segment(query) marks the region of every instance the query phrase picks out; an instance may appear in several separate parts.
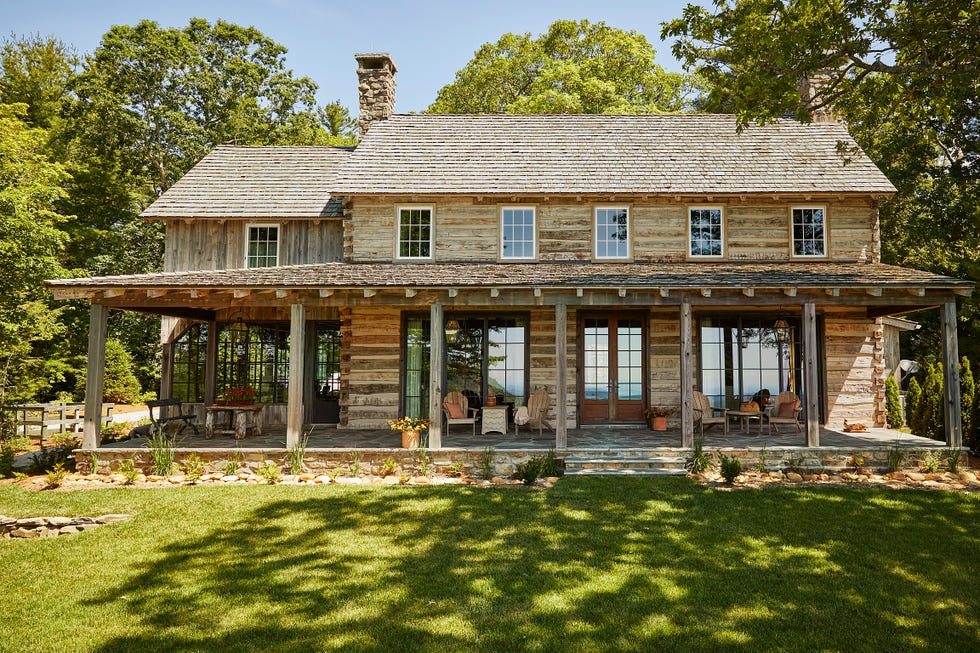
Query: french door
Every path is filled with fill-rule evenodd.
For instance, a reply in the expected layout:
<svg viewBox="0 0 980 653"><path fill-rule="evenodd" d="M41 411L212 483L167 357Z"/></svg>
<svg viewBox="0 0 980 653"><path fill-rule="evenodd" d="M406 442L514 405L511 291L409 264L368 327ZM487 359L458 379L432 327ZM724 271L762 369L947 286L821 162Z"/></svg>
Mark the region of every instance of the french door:
<svg viewBox="0 0 980 653"><path fill-rule="evenodd" d="M584 315L579 324L580 368L579 399L582 423L626 423L643 421L645 386L645 318L639 314Z"/></svg>

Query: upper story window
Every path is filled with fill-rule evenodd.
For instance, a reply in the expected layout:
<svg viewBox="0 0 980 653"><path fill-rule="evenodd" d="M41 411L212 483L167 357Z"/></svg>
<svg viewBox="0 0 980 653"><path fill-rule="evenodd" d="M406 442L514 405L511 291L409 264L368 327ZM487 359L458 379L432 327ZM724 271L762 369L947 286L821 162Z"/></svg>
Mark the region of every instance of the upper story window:
<svg viewBox="0 0 980 653"><path fill-rule="evenodd" d="M279 226L267 224L249 224L247 228L246 268L273 267L278 265L279 243Z"/></svg>
<svg viewBox="0 0 980 653"><path fill-rule="evenodd" d="M689 234L690 246L689 253L691 257L720 257L724 255L723 211L722 207L690 207L689 212Z"/></svg>
<svg viewBox="0 0 980 653"><path fill-rule="evenodd" d="M629 210L625 207L601 207L595 209L595 259L625 259L630 257L630 237Z"/></svg>
<svg viewBox="0 0 980 653"><path fill-rule="evenodd" d="M399 209L398 228L397 259L432 259L432 207L406 207Z"/></svg>
<svg viewBox="0 0 980 653"><path fill-rule="evenodd" d="M534 259L536 255L536 234L535 211L534 207L504 207L501 212L501 239L500 250L502 259Z"/></svg>
<svg viewBox="0 0 980 653"><path fill-rule="evenodd" d="M825 209L821 207L792 207L791 212L792 250L792 257L823 257L827 255Z"/></svg>

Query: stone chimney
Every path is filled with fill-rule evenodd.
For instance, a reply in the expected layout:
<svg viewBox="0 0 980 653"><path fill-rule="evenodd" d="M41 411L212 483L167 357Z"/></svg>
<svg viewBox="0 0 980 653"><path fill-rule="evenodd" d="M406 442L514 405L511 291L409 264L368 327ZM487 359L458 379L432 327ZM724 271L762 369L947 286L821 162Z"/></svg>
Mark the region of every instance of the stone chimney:
<svg viewBox="0 0 980 653"><path fill-rule="evenodd" d="M360 139L364 136L373 122L386 119L394 112L396 83L395 76L397 68L389 53L360 53L354 55L358 65L359 117L358 122Z"/></svg>
<svg viewBox="0 0 980 653"><path fill-rule="evenodd" d="M830 68L825 68L798 79L798 92L804 107L809 109L813 123L823 123L834 122L839 119L830 104L824 104L826 100L823 94L825 89L831 84L832 73L837 72ZM819 108L813 108L813 104L823 104Z"/></svg>

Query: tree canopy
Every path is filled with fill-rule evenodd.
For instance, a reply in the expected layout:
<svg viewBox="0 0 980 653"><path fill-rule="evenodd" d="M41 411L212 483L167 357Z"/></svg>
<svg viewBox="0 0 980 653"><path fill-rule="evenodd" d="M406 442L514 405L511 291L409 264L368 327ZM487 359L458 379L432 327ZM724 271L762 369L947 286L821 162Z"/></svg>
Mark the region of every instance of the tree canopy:
<svg viewBox="0 0 980 653"><path fill-rule="evenodd" d="M602 22L560 20L553 23L545 34L534 37L530 34L505 34L496 42L482 45L465 67L457 72L455 80L441 89L436 100L427 110L432 113L656 113L680 111L687 105L687 83L683 75L665 72L655 61L655 51L642 34L611 27Z"/></svg>
<svg viewBox="0 0 980 653"><path fill-rule="evenodd" d="M805 122L816 109L829 107L845 121L858 143L897 187L897 194L881 206L883 259L887 262L980 281L980 123L977 119L980 82L980 6L972 0L717 0L710 9L688 4L681 18L664 24L663 37L677 37L672 50L688 70L705 79L708 90L707 109L737 113L743 126L791 113ZM965 303L961 316L961 347L974 359L980 357L980 303L976 297ZM800 79L818 74L826 76L819 92L805 101L797 91ZM926 328L916 337L928 340L926 350L938 351L936 329Z"/></svg>

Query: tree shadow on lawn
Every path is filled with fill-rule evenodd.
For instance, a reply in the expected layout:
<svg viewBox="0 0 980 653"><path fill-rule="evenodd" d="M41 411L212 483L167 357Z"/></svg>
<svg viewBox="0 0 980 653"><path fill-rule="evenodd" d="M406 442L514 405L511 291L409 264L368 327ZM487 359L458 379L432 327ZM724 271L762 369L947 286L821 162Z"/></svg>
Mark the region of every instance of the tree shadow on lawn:
<svg viewBox="0 0 980 653"><path fill-rule="evenodd" d="M324 650L790 650L976 650L980 645L976 617L980 608L972 572L979 543L975 500L948 494L819 488L720 492L683 480L565 479L548 492L461 488L335 490L327 487L316 498L274 498L257 509L243 512L238 526L163 544L149 567L92 601L99 604L124 600L134 622L131 634L108 641L100 650Z"/></svg>

